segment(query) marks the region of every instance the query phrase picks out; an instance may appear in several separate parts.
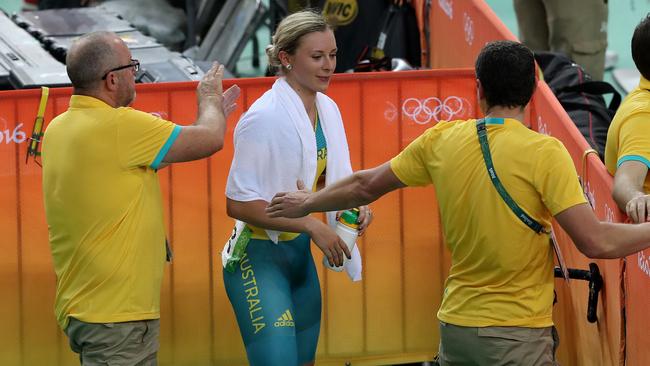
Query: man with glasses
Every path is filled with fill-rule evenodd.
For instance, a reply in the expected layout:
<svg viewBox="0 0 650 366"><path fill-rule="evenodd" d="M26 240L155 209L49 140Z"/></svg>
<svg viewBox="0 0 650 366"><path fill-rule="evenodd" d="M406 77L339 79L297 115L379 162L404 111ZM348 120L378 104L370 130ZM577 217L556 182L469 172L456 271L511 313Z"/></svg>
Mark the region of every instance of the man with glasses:
<svg viewBox="0 0 650 366"><path fill-rule="evenodd" d="M102 78L102 80L106 80L106 79L111 72L117 71L125 69L130 68L132 67L137 74L138 70L139 72L140 64L138 60L131 59L131 61L129 64L117 67L114 68L107 71Z"/></svg>
<svg viewBox="0 0 650 366"><path fill-rule="evenodd" d="M135 98L135 75L139 68L139 61L132 59L129 49L116 34L108 32L95 32L83 36L73 43L66 58L67 71L74 88L68 110L54 119L45 132L42 151L44 201L53 261L57 279L55 313L59 324L68 336L71 349L79 354L82 365L155 365L159 342L160 290L167 251L160 190L157 171L170 163L195 160L210 156L221 149L226 128L226 118L234 108L240 90L235 86L222 93L223 66L216 64L206 73L197 88L197 118L193 125L183 126L128 107Z"/></svg>

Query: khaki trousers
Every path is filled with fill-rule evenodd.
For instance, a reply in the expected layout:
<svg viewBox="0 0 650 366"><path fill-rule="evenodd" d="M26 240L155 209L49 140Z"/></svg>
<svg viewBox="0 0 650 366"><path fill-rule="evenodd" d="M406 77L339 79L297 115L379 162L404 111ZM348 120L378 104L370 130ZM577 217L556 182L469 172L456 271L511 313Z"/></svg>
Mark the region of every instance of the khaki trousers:
<svg viewBox="0 0 650 366"><path fill-rule="evenodd" d="M607 46L607 30L608 10L606 0L514 0L514 6L517 18L520 40L534 51L551 51L564 53L581 66L591 75L593 80L602 80L604 72L605 53Z"/></svg>
<svg viewBox="0 0 650 366"><path fill-rule="evenodd" d="M507 327L464 327L440 322L440 343L438 359L438 366L497 366L504 365L549 366L557 366L555 359L555 350L558 344L557 334L553 327L541 328Z"/></svg>
<svg viewBox="0 0 650 366"><path fill-rule="evenodd" d="M87 323L71 317L65 332L69 338L69 343L72 350L80 355L80 361L82 366L153 366L157 365L157 352L159 348L159 319L113 323Z"/></svg>

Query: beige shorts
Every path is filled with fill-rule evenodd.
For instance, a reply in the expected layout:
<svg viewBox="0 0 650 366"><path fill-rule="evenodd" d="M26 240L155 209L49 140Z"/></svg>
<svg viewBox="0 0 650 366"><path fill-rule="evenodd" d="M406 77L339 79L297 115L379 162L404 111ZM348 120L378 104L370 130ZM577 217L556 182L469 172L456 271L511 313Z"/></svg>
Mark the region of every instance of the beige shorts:
<svg viewBox="0 0 650 366"><path fill-rule="evenodd" d="M557 334L552 327L540 328L508 327L464 327L440 322L440 343L438 361L439 366L460 365L486 366L511 365L544 366L554 366L558 365L555 360L555 351L558 341Z"/></svg>
<svg viewBox="0 0 650 366"><path fill-rule="evenodd" d="M138 321L111 323L88 323L71 318L65 332L69 338L69 343L72 350L80 355L80 361L83 366L93 366L98 365L107 366L134 366L157 366L157 352L159 348L159 319Z"/></svg>

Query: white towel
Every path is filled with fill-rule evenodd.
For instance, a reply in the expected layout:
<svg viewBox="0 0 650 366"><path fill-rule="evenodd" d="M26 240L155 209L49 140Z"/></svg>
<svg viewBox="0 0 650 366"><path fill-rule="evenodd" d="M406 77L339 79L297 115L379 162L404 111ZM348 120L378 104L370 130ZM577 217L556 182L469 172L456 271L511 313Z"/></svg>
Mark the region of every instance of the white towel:
<svg viewBox="0 0 650 366"><path fill-rule="evenodd" d="M226 188L226 196L232 200L243 201L263 200L269 202L277 192L296 190L296 180L301 179L307 187L311 187L315 179L317 165L315 133L301 99L284 78L278 78L270 90L260 97L241 118L234 131L234 154ZM352 173L346 136L340 112L334 101L322 93L317 93L316 104L323 132L326 138L327 150L326 186ZM356 245L352 253L352 259L345 264L345 270L353 281L361 280L361 257ZM335 212L327 212L328 223L333 230L336 225ZM277 243L279 231L265 230L273 242Z"/></svg>

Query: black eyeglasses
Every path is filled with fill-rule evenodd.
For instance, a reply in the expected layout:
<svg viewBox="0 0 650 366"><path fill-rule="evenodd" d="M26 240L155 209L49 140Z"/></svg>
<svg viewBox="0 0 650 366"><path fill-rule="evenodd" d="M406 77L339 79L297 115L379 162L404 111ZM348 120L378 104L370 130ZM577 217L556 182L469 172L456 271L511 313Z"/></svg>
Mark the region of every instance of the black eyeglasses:
<svg viewBox="0 0 650 366"><path fill-rule="evenodd" d="M139 61L135 59L131 59L131 62L127 65L117 67L109 70L103 75L102 80L106 79L109 73L117 71L128 68L133 67L135 72L139 72L140 65Z"/></svg>

